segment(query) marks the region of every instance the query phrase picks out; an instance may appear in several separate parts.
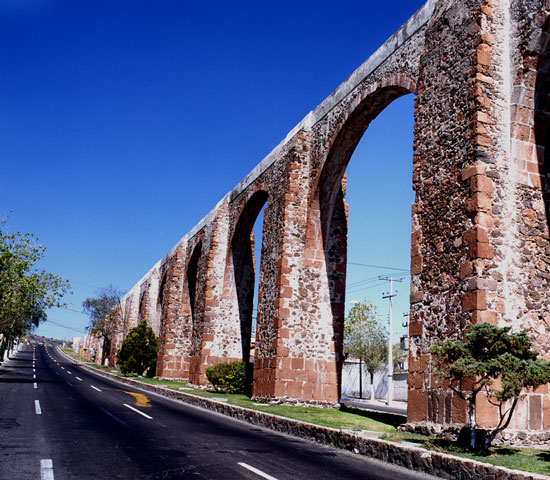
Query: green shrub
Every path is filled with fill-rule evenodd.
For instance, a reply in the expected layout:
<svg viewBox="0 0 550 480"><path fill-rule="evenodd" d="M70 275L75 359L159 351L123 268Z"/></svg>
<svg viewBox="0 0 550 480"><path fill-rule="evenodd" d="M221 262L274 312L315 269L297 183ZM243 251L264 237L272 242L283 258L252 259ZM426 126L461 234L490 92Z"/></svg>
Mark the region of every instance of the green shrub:
<svg viewBox="0 0 550 480"><path fill-rule="evenodd" d="M154 376L155 372L158 349L158 339L155 335L151 327L147 327L147 320L143 319L137 326L130 329L117 354L117 363L123 375L131 373L135 373L139 375L147 374L147 376Z"/></svg>
<svg viewBox="0 0 550 480"><path fill-rule="evenodd" d="M223 362L207 368L206 375L209 381L213 386L216 391L220 391L228 393L244 393L246 386L246 363L237 361L233 362Z"/></svg>

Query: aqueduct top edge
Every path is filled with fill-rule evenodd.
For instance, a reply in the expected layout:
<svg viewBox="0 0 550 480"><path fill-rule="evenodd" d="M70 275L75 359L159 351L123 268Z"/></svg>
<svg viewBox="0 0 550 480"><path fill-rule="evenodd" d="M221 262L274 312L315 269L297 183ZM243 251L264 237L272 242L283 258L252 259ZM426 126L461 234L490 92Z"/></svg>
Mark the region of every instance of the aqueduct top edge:
<svg viewBox="0 0 550 480"><path fill-rule="evenodd" d="M214 218L217 212L222 205L230 202L240 194L276 161L284 147L300 130L307 130L320 121L348 95L353 91L361 81L374 71L404 43L429 21L438 0L429 0L416 12L383 44L321 103L314 110L309 112L285 137L279 144L275 147L230 191L188 232L151 268L143 276L126 294L123 299L134 294L147 279L168 259L173 255L180 245L192 238Z"/></svg>

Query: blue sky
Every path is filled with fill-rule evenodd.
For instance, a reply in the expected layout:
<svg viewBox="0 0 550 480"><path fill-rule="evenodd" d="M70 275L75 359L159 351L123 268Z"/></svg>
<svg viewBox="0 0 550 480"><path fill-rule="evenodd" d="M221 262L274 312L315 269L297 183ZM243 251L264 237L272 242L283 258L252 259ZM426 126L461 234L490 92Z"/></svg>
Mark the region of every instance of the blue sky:
<svg viewBox="0 0 550 480"><path fill-rule="evenodd" d="M0 216L9 215L9 229L34 233L48 249L41 266L70 280L75 294L66 298L70 310L51 309L48 321L36 333L66 339L82 331L88 320L81 312L82 301L110 283L126 291L231 189L311 110L317 106L422 5L422 1L366 2L214 2L114 0L79 2L72 0L5 0L0 3L0 152L3 167L0 179ZM349 166L350 240L349 262L409 268L412 137L412 95L396 101L369 127ZM347 300L370 300L385 314L388 302L380 299L384 289L371 282L351 288ZM349 284L393 272L349 265ZM395 302L407 311L408 276Z"/></svg>

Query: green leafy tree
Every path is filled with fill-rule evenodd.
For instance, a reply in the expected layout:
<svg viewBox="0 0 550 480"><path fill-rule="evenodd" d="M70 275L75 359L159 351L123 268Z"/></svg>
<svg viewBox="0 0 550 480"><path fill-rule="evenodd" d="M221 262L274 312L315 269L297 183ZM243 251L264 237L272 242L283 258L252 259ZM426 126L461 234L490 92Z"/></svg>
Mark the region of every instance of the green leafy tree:
<svg viewBox="0 0 550 480"><path fill-rule="evenodd" d="M385 327L381 325L378 313L375 306L369 303L365 302L355 304L346 317L344 328L344 355L359 359L365 366L370 375L371 391L371 398L374 399L374 384L373 386L374 373L381 368L387 362L388 354L388 335Z"/></svg>
<svg viewBox="0 0 550 480"><path fill-rule="evenodd" d="M137 326L130 329L117 354L117 363L124 375L132 373L139 375L147 374L149 376L154 376L159 343L157 338L152 328L147 325L147 320L143 319Z"/></svg>
<svg viewBox="0 0 550 480"><path fill-rule="evenodd" d="M499 327L486 323L466 326L467 341L457 340L448 340L436 342L430 349L436 368L435 374L449 381L451 389L468 404L470 432L470 445L473 450L476 446L476 399L478 394L483 391L487 394L488 401L498 407L498 422L496 427L486 432L484 440L479 447L487 452L496 435L508 427L522 390L526 387L535 387L550 382L550 362L537 360L538 353L532 349L532 341L525 332L510 333L510 327Z"/></svg>
<svg viewBox="0 0 550 480"><path fill-rule="evenodd" d="M70 289L68 281L50 273L36 268L36 264L44 257L45 247L36 244L35 236L27 233L23 234L16 232L11 234L7 232L6 220L0 222L0 359L6 350L11 348L17 339L37 326L42 322L47 320L46 312L49 308L66 306L60 300Z"/></svg>
<svg viewBox="0 0 550 480"><path fill-rule="evenodd" d="M111 285L98 291L95 298L87 298L82 304L84 310L90 317L90 322L87 330L93 335L103 339L103 343L101 363L103 364L107 355L110 353L112 341L118 325L122 322L122 311L120 302L123 292Z"/></svg>

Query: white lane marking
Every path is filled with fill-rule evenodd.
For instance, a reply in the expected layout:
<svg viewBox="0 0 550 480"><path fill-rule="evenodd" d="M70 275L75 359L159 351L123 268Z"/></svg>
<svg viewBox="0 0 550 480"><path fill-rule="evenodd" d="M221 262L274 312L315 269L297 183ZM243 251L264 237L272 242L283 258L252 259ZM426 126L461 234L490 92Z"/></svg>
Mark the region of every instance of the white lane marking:
<svg viewBox="0 0 550 480"><path fill-rule="evenodd" d="M34 385L34 389L37 389L37 384L35 381Z"/></svg>
<svg viewBox="0 0 550 480"><path fill-rule="evenodd" d="M101 412L102 411L109 416L126 427L129 427L127 423L117 417L105 409L100 407Z"/></svg>
<svg viewBox="0 0 550 480"><path fill-rule="evenodd" d="M36 375L34 373L33 375L33 379L36 379Z"/></svg>
<svg viewBox="0 0 550 480"><path fill-rule="evenodd" d="M35 411L38 415L42 413L40 405L39 400L35 400Z"/></svg>
<svg viewBox="0 0 550 480"><path fill-rule="evenodd" d="M73 384L72 384L68 381L65 382L71 387L73 387Z"/></svg>
<svg viewBox="0 0 550 480"><path fill-rule="evenodd" d="M127 404L122 404L126 407L143 416L148 419L152 420L154 418L137 409Z"/></svg>
<svg viewBox="0 0 550 480"><path fill-rule="evenodd" d="M61 368L62 369L64 370L65 369L62 365Z"/></svg>
<svg viewBox="0 0 550 480"><path fill-rule="evenodd" d="M71 374L73 373L67 370L68 375L69 374Z"/></svg>
<svg viewBox="0 0 550 480"><path fill-rule="evenodd" d="M272 476L265 473L258 469L243 462L238 462L238 466L239 465L244 468L249 470L261 477L267 480L277 480L276 478Z"/></svg>
<svg viewBox="0 0 550 480"><path fill-rule="evenodd" d="M92 388L97 391L100 392L101 392L101 389L98 388L92 385L90 385L91 387Z"/></svg>
<svg viewBox="0 0 550 480"><path fill-rule="evenodd" d="M78 380L81 381L83 380L81 378L77 376L78 377L74 377Z"/></svg>
<svg viewBox="0 0 550 480"><path fill-rule="evenodd" d="M41 480L54 480L53 465L53 463L51 459L42 459L40 463L41 465Z"/></svg>

